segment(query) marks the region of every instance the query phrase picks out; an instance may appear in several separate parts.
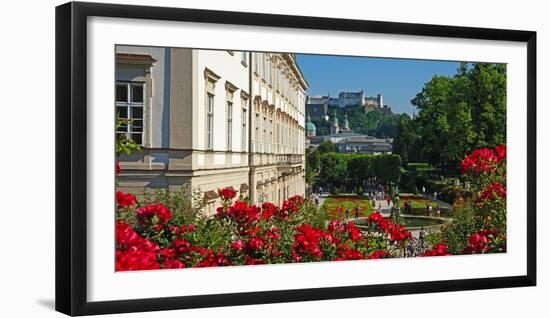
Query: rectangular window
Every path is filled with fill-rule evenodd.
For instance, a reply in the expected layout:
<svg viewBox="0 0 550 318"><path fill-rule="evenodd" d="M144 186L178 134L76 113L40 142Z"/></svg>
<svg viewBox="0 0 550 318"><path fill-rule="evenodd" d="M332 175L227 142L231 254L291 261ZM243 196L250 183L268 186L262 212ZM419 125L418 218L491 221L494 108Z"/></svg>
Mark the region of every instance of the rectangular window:
<svg viewBox="0 0 550 318"><path fill-rule="evenodd" d="M282 82L284 78L283 75L282 71L279 71L279 79L278 88L281 93L282 93Z"/></svg>
<svg viewBox="0 0 550 318"><path fill-rule="evenodd" d="M246 145L247 137L246 139L247 131L247 111L244 107L242 110L241 119L242 126L241 135L241 149L243 152L246 151Z"/></svg>
<svg viewBox="0 0 550 318"><path fill-rule="evenodd" d="M209 93L207 93L207 126L207 136L206 145L208 150L209 150L213 149L213 145L214 115L214 95Z"/></svg>
<svg viewBox="0 0 550 318"><path fill-rule="evenodd" d="M255 123L255 139L256 147L255 152L258 152L260 148L260 144L259 127L260 123L259 118L259 114L256 114Z"/></svg>
<svg viewBox="0 0 550 318"><path fill-rule="evenodd" d="M248 52L243 51L242 53L241 51L241 61L244 65L248 65Z"/></svg>
<svg viewBox="0 0 550 318"><path fill-rule="evenodd" d="M255 52L254 55L255 59L254 57L254 70L256 74L259 74L259 53Z"/></svg>
<svg viewBox="0 0 550 318"><path fill-rule="evenodd" d="M280 123L277 123L276 128L276 133L277 153L280 153L281 135L281 132Z"/></svg>
<svg viewBox="0 0 550 318"><path fill-rule="evenodd" d="M267 80L269 84L272 84L272 61L270 60L266 61L268 62L268 78Z"/></svg>
<svg viewBox="0 0 550 318"><path fill-rule="evenodd" d="M269 125L269 135L270 153L274 152L273 149L273 122L274 121L270 120Z"/></svg>
<svg viewBox="0 0 550 318"><path fill-rule="evenodd" d="M227 102L227 150L232 150L232 132L233 128L232 127L233 107L233 103L231 102Z"/></svg>
<svg viewBox="0 0 550 318"><path fill-rule="evenodd" d="M262 64L262 77L265 81L267 73L266 69L267 65L265 54L260 53Z"/></svg>
<svg viewBox="0 0 550 318"><path fill-rule="evenodd" d="M267 128L267 118L264 117L264 121L263 126L264 130L263 131L264 150L267 151L267 147L268 143L267 142L267 134L266 130Z"/></svg>
<svg viewBox="0 0 550 318"><path fill-rule="evenodd" d="M117 139L123 138L132 139L137 144L143 146L144 142L143 134L144 120L144 94L145 88L144 83L138 82L116 82L116 108L117 116L125 121L116 130Z"/></svg>

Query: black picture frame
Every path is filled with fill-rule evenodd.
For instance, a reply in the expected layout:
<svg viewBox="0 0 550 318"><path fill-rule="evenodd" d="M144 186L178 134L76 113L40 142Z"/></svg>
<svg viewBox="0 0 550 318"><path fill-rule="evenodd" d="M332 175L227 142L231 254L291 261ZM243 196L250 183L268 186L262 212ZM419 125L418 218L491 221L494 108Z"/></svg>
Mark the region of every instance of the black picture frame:
<svg viewBox="0 0 550 318"><path fill-rule="evenodd" d="M56 289L55 304L56 310L69 315L83 315L256 304L391 295L440 292L525 286L536 286L536 32L511 30L356 20L219 11L161 7L71 2L56 7L56 230ZM494 40L521 42L527 43L527 190L526 216L527 220L527 275L521 276L387 284L360 286L286 290L209 295L89 302L86 297L87 283L87 223L86 219L87 199L87 138L86 97L87 77L86 67L87 18L92 16L158 20L198 22L240 25L362 32L402 35Z"/></svg>

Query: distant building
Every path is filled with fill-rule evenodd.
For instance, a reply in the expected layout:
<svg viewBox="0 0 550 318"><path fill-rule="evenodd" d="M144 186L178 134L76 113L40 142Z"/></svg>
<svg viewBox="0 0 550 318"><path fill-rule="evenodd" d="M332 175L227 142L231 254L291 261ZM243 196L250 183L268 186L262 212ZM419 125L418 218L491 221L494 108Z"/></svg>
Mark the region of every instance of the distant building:
<svg viewBox="0 0 550 318"><path fill-rule="evenodd" d="M314 118L323 119L327 120L328 116L327 117L328 111L328 104L324 104L323 103L319 104L306 104L306 113L307 113Z"/></svg>
<svg viewBox="0 0 550 318"><path fill-rule="evenodd" d="M376 97L372 96L366 97L364 101L363 108L364 106L364 112L367 113L373 111L378 111L383 113L387 115L392 114L391 108L389 105L385 105L383 101L383 95L379 93Z"/></svg>
<svg viewBox="0 0 550 318"><path fill-rule="evenodd" d="M383 94L379 94L376 96L366 96L363 90L357 92L344 91L339 93L337 97L332 97L328 95L323 96L319 95L315 95L307 96L306 103L306 112L310 114L314 118L323 118L327 119L329 110L329 108L337 108L344 109L348 107L359 106L363 107L364 113L367 113L373 111L377 111L387 115L392 114L391 106L383 104Z"/></svg>
<svg viewBox="0 0 550 318"><path fill-rule="evenodd" d="M330 141L336 144L337 153L355 153L376 155L381 154L392 154L392 147L393 139L389 138L378 138L371 136L349 132L347 133L333 134L308 138L308 146L310 149L314 149L322 143L326 141Z"/></svg>
<svg viewBox="0 0 550 318"><path fill-rule="evenodd" d="M335 111L331 117L331 134L329 135L317 136L315 132L315 126L311 121L310 115L308 117L308 121L306 124L306 129L307 135L306 144L308 148L313 149L315 148L325 141L330 141L336 144L337 153L356 153L377 155L380 154L392 154L393 139L387 138L377 138L362 134L354 133L351 129L346 114L342 125L340 127Z"/></svg>
<svg viewBox="0 0 550 318"><path fill-rule="evenodd" d="M388 138L385 139L381 138L376 138L371 136L365 135L358 135L356 136L350 136L338 141L336 145L338 152L343 153L352 153L371 154L375 155L380 154L392 154L392 144L393 140Z"/></svg>

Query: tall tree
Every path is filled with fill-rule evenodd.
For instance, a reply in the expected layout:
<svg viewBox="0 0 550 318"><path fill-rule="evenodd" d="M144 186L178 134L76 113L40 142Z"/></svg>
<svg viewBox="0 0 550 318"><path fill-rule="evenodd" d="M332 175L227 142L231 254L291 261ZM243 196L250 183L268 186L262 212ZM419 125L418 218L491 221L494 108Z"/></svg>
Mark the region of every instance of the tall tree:
<svg viewBox="0 0 550 318"><path fill-rule="evenodd" d="M417 142L416 133L411 119L407 116L402 118L397 128L396 137L393 141L393 153L397 154L401 157L404 164L416 160L416 153L414 152L415 146Z"/></svg>
<svg viewBox="0 0 550 318"><path fill-rule="evenodd" d="M394 151L400 155L405 162L426 162L439 167L450 173L456 170L457 165L464 155L474 149L485 147L493 147L500 144L506 143L506 65L502 64L474 63L475 64L461 63L455 76L434 76L422 89L411 102L419 110L418 116L408 123L401 122L397 130L394 142Z"/></svg>
<svg viewBox="0 0 550 318"><path fill-rule="evenodd" d="M346 184L347 170L347 159L346 161L348 155L344 154L332 153L327 153L320 156L320 172L319 177L321 185L328 186L332 191L335 187L339 187Z"/></svg>
<svg viewBox="0 0 550 318"><path fill-rule="evenodd" d="M336 145L332 142L329 140L322 142L317 148L317 152L318 150L320 154L330 153L332 152L336 152Z"/></svg>
<svg viewBox="0 0 550 318"><path fill-rule="evenodd" d="M448 143L449 151L449 156L448 161L452 166L447 168L459 167L458 166L459 161L463 159L464 155L472 150L473 143L476 137L471 112L471 107L465 102L459 102L450 112L449 117L450 131Z"/></svg>
<svg viewBox="0 0 550 318"><path fill-rule="evenodd" d="M421 141L419 145L419 156L425 161L438 166L444 163L448 152L447 142L449 134L449 125L447 119L448 102L450 93L452 89L452 78L441 76L434 76L430 82L426 83L422 91L410 102L420 110L418 116L415 120L416 128Z"/></svg>

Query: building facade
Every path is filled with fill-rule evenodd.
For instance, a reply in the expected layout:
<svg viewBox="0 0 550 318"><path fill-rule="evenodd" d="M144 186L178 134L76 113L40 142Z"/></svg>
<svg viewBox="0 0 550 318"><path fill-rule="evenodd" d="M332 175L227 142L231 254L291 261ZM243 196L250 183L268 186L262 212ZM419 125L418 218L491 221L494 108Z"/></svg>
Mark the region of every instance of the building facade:
<svg viewBox="0 0 550 318"><path fill-rule="evenodd" d="M122 169L118 186L123 191L139 193L146 189L177 189L185 185L191 191L199 193L204 201L206 214L213 214L219 203L218 188L233 187L256 203L267 200L279 203L292 195L304 193L304 159L305 91L308 86L292 54L285 54L127 46L117 46L116 83L116 110L120 117L129 119L130 124L117 128L117 132L135 140L143 148L129 156L121 155L120 164Z"/></svg>

